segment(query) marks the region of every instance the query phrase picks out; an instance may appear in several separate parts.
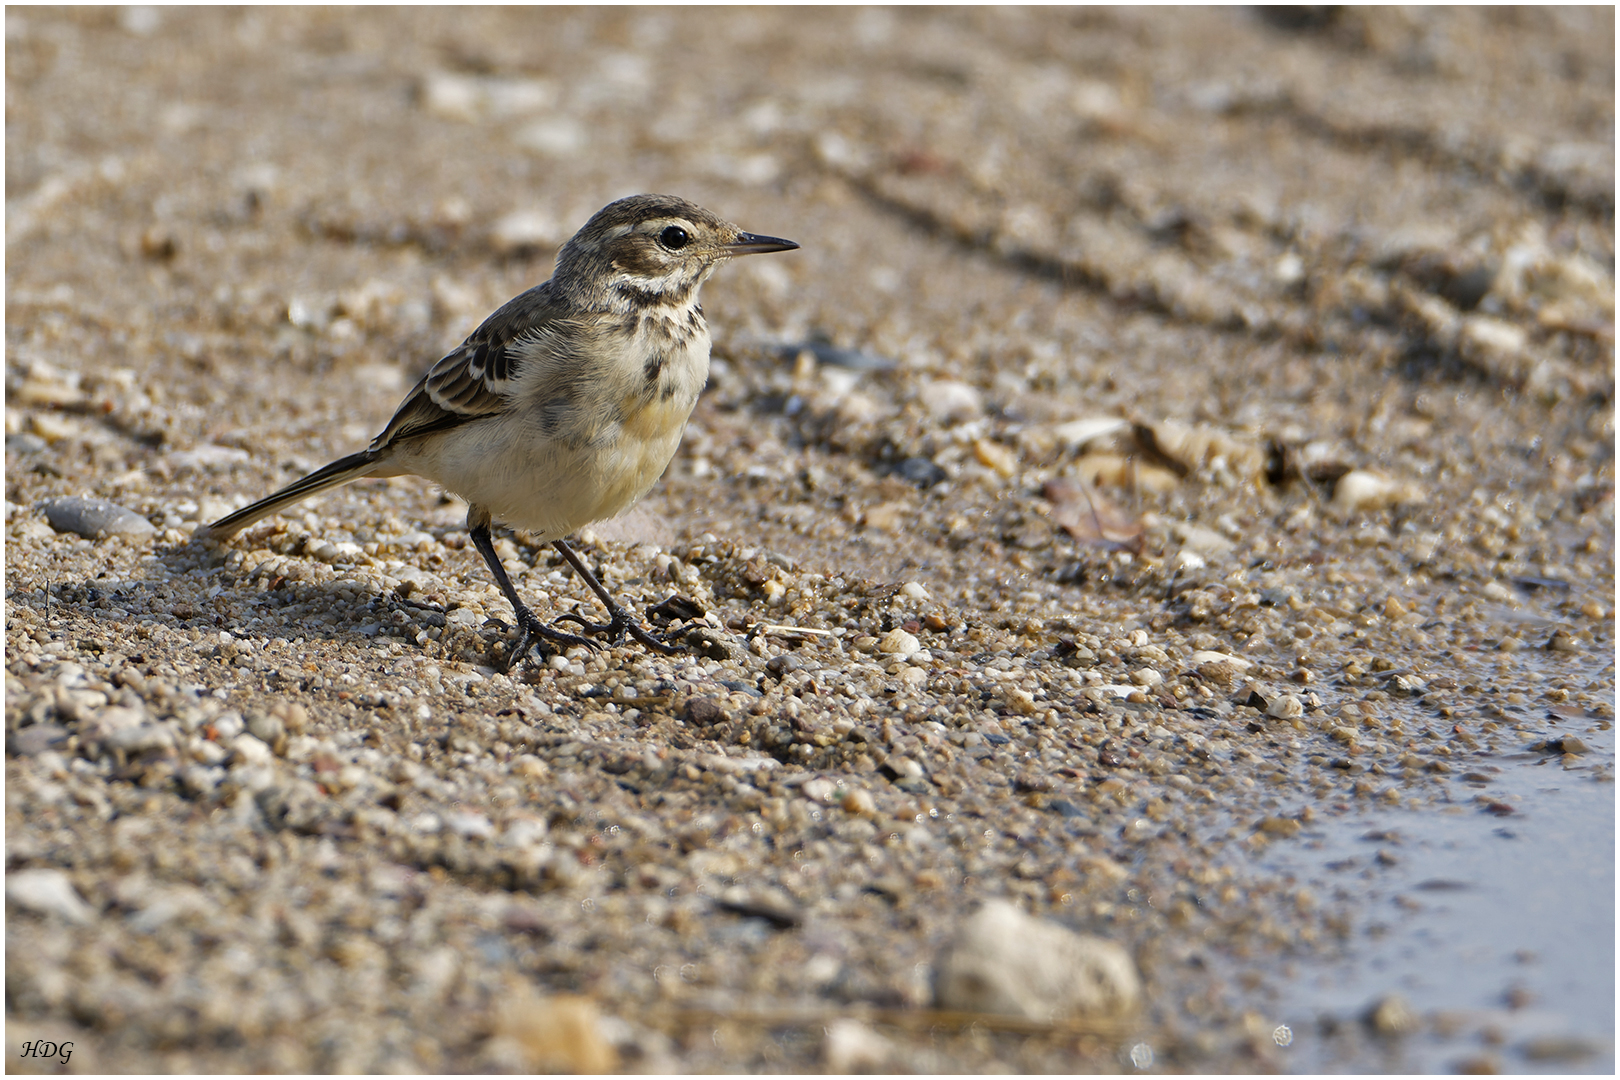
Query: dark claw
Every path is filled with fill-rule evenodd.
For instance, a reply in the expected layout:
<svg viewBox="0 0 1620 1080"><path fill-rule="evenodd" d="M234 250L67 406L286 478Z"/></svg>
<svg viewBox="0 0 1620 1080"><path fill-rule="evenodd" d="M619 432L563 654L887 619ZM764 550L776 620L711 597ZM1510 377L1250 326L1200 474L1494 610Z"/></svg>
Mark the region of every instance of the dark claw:
<svg viewBox="0 0 1620 1080"><path fill-rule="evenodd" d="M625 630L624 624L611 621L606 623L591 623L576 613L570 612L559 616L553 621L553 625L566 621L575 623L587 633L595 635L611 635L611 639L615 644L623 638Z"/></svg>
<svg viewBox="0 0 1620 1080"><path fill-rule="evenodd" d="M647 609L648 616L656 620L670 622L686 622L702 618L705 614L704 609L696 602L679 594L673 594L663 601Z"/></svg>
<svg viewBox="0 0 1620 1080"><path fill-rule="evenodd" d="M646 647L667 655L677 654L682 651L679 647L670 644L658 636L631 622L627 627L632 637Z"/></svg>
<svg viewBox="0 0 1620 1080"><path fill-rule="evenodd" d="M558 616L554 623L568 621L575 623L588 633L607 637L614 644L620 643L627 634L644 646L667 655L677 653L681 650L641 627L627 611L616 605L610 610L610 621L606 623L592 623L573 612Z"/></svg>
<svg viewBox="0 0 1620 1080"><path fill-rule="evenodd" d="M543 647L547 643L566 647L578 645L596 651L601 649L600 643L588 638L556 630L543 624L535 617L525 611L527 618L520 618L520 631L518 639L501 669L504 674L527 656L532 649Z"/></svg>

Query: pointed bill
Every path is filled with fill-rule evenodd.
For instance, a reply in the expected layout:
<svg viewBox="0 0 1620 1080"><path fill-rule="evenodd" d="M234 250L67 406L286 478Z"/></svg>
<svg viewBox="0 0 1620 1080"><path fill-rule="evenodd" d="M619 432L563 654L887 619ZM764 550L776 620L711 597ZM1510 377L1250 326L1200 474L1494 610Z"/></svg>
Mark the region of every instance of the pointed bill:
<svg viewBox="0 0 1620 1080"><path fill-rule="evenodd" d="M758 235L745 232L740 232L736 239L725 245L726 253L733 255L743 255L757 253L764 253L796 249L801 246L793 241L775 237Z"/></svg>

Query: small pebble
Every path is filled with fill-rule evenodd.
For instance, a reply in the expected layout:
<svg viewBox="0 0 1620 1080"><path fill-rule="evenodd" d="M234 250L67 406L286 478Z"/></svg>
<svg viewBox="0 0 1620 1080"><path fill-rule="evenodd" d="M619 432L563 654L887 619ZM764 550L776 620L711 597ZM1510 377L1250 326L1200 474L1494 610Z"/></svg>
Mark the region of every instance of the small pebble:
<svg viewBox="0 0 1620 1080"><path fill-rule="evenodd" d="M1302 702L1297 696L1290 694L1283 694L1273 699L1267 707L1266 711L1268 716L1279 719L1294 719L1303 715L1304 709Z"/></svg>
<svg viewBox="0 0 1620 1080"><path fill-rule="evenodd" d="M984 413L984 404L979 391L967 383L950 379L942 379L924 383L918 390L918 399L933 420L940 423L947 424L975 419Z"/></svg>
<svg viewBox="0 0 1620 1080"><path fill-rule="evenodd" d="M58 746L66 740L69 734L68 729L58 724L36 724L24 728L7 738L7 752L14 755L30 757L42 754Z"/></svg>
<svg viewBox="0 0 1620 1080"><path fill-rule="evenodd" d="M1453 1071L1462 1075L1498 1075L1501 1071L1501 1062L1491 1054L1479 1054L1461 1060L1454 1065Z"/></svg>
<svg viewBox="0 0 1620 1080"><path fill-rule="evenodd" d="M1004 478L1013 476L1018 471L1018 456L1015 452L999 443L983 438L974 440L972 447L974 457L978 462Z"/></svg>
<svg viewBox="0 0 1620 1080"><path fill-rule="evenodd" d="M687 722L694 725L707 726L723 723L729 718L720 702L710 697L694 697L686 703L682 718Z"/></svg>
<svg viewBox="0 0 1620 1080"><path fill-rule="evenodd" d="M923 778L925 771L920 763L909 757L897 754L888 756L883 767L897 779L910 779Z"/></svg>
<svg viewBox="0 0 1620 1080"><path fill-rule="evenodd" d="M1399 482L1369 471L1356 469L1347 473L1338 480L1334 490L1333 506L1342 512L1355 512L1372 510L1399 504L1418 503L1424 501L1421 492L1413 485Z"/></svg>
<svg viewBox="0 0 1620 1080"><path fill-rule="evenodd" d="M156 530L150 521L135 511L105 500L79 497L66 497L42 502L41 507L52 528L59 532L70 532L91 540L110 535L141 537L153 534Z"/></svg>
<svg viewBox="0 0 1620 1080"><path fill-rule="evenodd" d="M446 814L443 819L444 825L454 834L470 838L487 838L493 836L495 831L492 822L482 814L458 811Z"/></svg>
<svg viewBox="0 0 1620 1080"><path fill-rule="evenodd" d="M884 1072L894 1050L893 1044L859 1020L848 1018L839 1018L826 1025L822 1049L823 1062L830 1074L847 1074L859 1072Z"/></svg>
<svg viewBox="0 0 1620 1080"><path fill-rule="evenodd" d="M8 872L5 879L5 893L7 901L23 909L44 915L55 915L74 925L86 925L94 921L96 912L79 896L65 872L57 869L31 869Z"/></svg>
<svg viewBox="0 0 1620 1080"><path fill-rule="evenodd" d="M827 778L817 777L804 783L801 788L805 797L821 803L830 803L837 789L835 782Z"/></svg>
<svg viewBox="0 0 1620 1080"><path fill-rule="evenodd" d="M262 740L251 734L245 732L236 736L230 743L236 762L250 766L259 766L268 764L274 756L269 746Z"/></svg>
<svg viewBox="0 0 1620 1080"><path fill-rule="evenodd" d="M897 474L906 480L923 488L931 487L946 480L949 476L942 468L929 459L920 457L912 457L902 460L896 470Z"/></svg>
<svg viewBox="0 0 1620 1080"><path fill-rule="evenodd" d="M853 789L846 794L841 804L841 808L847 813L858 815L870 816L876 813L875 801L869 792L861 789Z"/></svg>
<svg viewBox="0 0 1620 1080"><path fill-rule="evenodd" d="M782 653L769 659L766 663L766 669L769 674L779 678L784 675L802 669L803 661L790 653Z"/></svg>
<svg viewBox="0 0 1620 1080"><path fill-rule="evenodd" d="M1520 1048L1525 1057L1531 1061L1570 1062L1578 1061L1600 1052L1600 1046L1595 1041L1568 1035L1546 1035L1527 1040Z"/></svg>
<svg viewBox="0 0 1620 1080"><path fill-rule="evenodd" d="M1420 1020L1407 1001L1399 994L1389 994L1373 1003L1365 1014L1366 1021L1375 1033L1385 1038L1399 1038L1413 1033L1420 1027Z"/></svg>
<svg viewBox="0 0 1620 1080"><path fill-rule="evenodd" d="M195 797L201 797L210 793L224 781L227 775L226 770L220 767L201 764L195 764L182 769L179 774L180 783L187 793Z"/></svg>
<svg viewBox="0 0 1620 1080"><path fill-rule="evenodd" d="M917 653L921 647L919 638L899 628L894 628L878 639L875 646L877 651L904 659Z"/></svg>
<svg viewBox="0 0 1620 1080"><path fill-rule="evenodd" d="M552 214L536 209L515 210L500 218L490 230L489 241L498 254L511 255L531 250L557 247L567 239L567 233Z"/></svg>
<svg viewBox="0 0 1620 1080"><path fill-rule="evenodd" d="M1562 629L1553 633L1546 644L1546 648L1551 651L1569 654L1573 654L1582 651L1580 644L1572 635Z"/></svg>
<svg viewBox="0 0 1620 1080"><path fill-rule="evenodd" d="M1003 692L1003 699L1009 708L1018 714L1027 716L1039 712L1039 705L1030 692L1019 687L1007 687Z"/></svg>
<svg viewBox="0 0 1620 1080"><path fill-rule="evenodd" d="M486 1049L486 1056L493 1050L498 1060L504 1060L503 1050L512 1053L510 1064L523 1072L597 1073L617 1071L617 1053L602 1033L602 1021L597 1004L587 997L568 995L541 997L526 986L501 996L495 1011L491 1043L504 1044Z"/></svg>
<svg viewBox="0 0 1620 1080"><path fill-rule="evenodd" d="M266 745L274 747L286 737L287 725L283 719L273 714L255 710L246 719L247 730Z"/></svg>
<svg viewBox="0 0 1620 1080"><path fill-rule="evenodd" d="M1231 552L1236 546L1233 541L1217 530L1195 523L1177 523L1175 532L1183 545L1183 553L1193 554L1196 558L1188 562L1184 568L1194 569L1203 564L1204 557L1217 557Z"/></svg>
<svg viewBox="0 0 1620 1080"><path fill-rule="evenodd" d="M1188 660L1195 667L1199 667L1205 664L1225 664L1236 670L1241 671L1247 670L1253 667L1253 662L1245 658L1218 651L1208 650L1200 650L1192 653Z"/></svg>

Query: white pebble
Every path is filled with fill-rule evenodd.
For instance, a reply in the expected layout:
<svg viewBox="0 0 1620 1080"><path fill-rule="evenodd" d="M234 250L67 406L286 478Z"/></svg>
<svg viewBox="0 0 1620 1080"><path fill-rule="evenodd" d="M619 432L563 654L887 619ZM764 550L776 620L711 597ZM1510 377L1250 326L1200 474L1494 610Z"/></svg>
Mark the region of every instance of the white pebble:
<svg viewBox="0 0 1620 1080"><path fill-rule="evenodd" d="M73 924L84 925L93 921L96 913L78 894L64 871L53 869L33 869L11 872L6 875L5 892L7 901L27 910L46 915L56 915Z"/></svg>
<svg viewBox="0 0 1620 1080"><path fill-rule="evenodd" d="M445 817L444 822L451 832L464 837L473 837L486 838L494 835L494 826L488 818L480 814L468 812L452 812Z"/></svg>
<svg viewBox="0 0 1620 1080"><path fill-rule="evenodd" d="M551 248L559 246L567 237L553 215L545 211L536 209L526 209L512 212L499 219L492 228L490 235L491 245L500 253L507 254L531 248Z"/></svg>
<svg viewBox="0 0 1620 1080"><path fill-rule="evenodd" d="M537 121L522 129L515 135L514 140L521 147L552 157L563 157L579 153L584 149L589 140L589 131L573 118L560 115Z"/></svg>
<svg viewBox="0 0 1620 1080"><path fill-rule="evenodd" d="M916 653L921 647L917 637L899 628L895 628L878 639L876 647L879 652L897 656L903 659Z"/></svg>
<svg viewBox="0 0 1620 1080"><path fill-rule="evenodd" d="M1297 696L1290 694L1284 694L1272 700L1269 704L1267 710L1267 715L1279 719L1293 719L1303 715L1303 705Z"/></svg>
<svg viewBox="0 0 1620 1080"><path fill-rule="evenodd" d="M966 383L957 380L943 379L924 383L918 391L919 401L932 418L943 423L949 423L975 419L982 415L984 407L982 397L977 389Z"/></svg>
<svg viewBox="0 0 1620 1080"><path fill-rule="evenodd" d="M235 755L235 762L249 766L267 765L274 757L270 747L254 735L243 732L230 741L230 745Z"/></svg>
<svg viewBox="0 0 1620 1080"><path fill-rule="evenodd" d="M1018 687L1008 686L1003 692L1003 699L1010 708L1021 715L1031 715L1038 711L1038 706L1032 694L1028 691Z"/></svg>
<svg viewBox="0 0 1620 1080"><path fill-rule="evenodd" d="M222 713L211 722L219 741L227 743L245 730L245 723L240 713L233 710Z"/></svg>
<svg viewBox="0 0 1620 1080"><path fill-rule="evenodd" d="M1398 482L1367 470L1356 469L1346 474L1336 483L1333 501L1334 508L1344 512L1376 509L1397 504L1422 502L1422 492L1413 485Z"/></svg>
<svg viewBox="0 0 1620 1080"><path fill-rule="evenodd" d="M891 1042L860 1021L852 1018L839 1018L826 1025L822 1052L824 1065L831 1074L848 1074L858 1072L884 1072L894 1048Z"/></svg>
<svg viewBox="0 0 1620 1080"><path fill-rule="evenodd" d="M991 900L964 923L938 960L934 991L937 1008L1020 1016L1042 1022L1069 1017L1118 1015L1133 1010L1141 998L1140 978L1127 951L1115 942L1077 934L1051 921L1033 918L1004 900Z"/></svg>
<svg viewBox="0 0 1620 1080"><path fill-rule="evenodd" d="M831 802L837 787L836 782L824 777L818 777L806 782L801 789L805 797L824 804Z"/></svg>
<svg viewBox="0 0 1620 1080"><path fill-rule="evenodd" d="M1226 663L1238 670L1247 670L1253 666L1253 662L1245 658L1213 650L1200 650L1195 652L1189 657L1191 664L1195 667L1208 663Z"/></svg>

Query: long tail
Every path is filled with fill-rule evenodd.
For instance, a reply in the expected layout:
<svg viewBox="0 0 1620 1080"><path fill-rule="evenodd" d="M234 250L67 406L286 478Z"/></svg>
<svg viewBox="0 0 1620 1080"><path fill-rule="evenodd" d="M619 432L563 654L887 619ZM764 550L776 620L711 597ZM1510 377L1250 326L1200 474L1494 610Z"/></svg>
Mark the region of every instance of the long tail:
<svg viewBox="0 0 1620 1080"><path fill-rule="evenodd" d="M370 451L363 451L333 462L263 499L236 511L196 531L193 538L227 540L243 529L258 521L319 492L370 474L379 464L378 455Z"/></svg>

